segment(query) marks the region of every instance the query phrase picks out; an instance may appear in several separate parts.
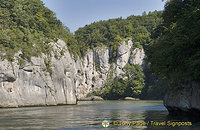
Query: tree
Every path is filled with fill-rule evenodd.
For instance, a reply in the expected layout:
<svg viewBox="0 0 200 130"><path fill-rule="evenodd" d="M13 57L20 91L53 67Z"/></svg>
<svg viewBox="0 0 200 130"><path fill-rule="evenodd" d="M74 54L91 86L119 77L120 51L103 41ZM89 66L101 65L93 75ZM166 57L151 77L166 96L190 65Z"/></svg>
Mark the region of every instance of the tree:
<svg viewBox="0 0 200 130"><path fill-rule="evenodd" d="M200 7L200 1L188 0L171 0L165 5L165 9L163 13L163 17L164 21L157 29L158 32L156 36L154 41L151 46L150 52L151 69L157 74L172 80L172 79L178 81L183 80L199 81L200 73L200 61L198 57L200 56L199 49L200 51L200 43L199 45L200 37L200 29L199 25L200 13L199 9Z"/></svg>
<svg viewBox="0 0 200 130"><path fill-rule="evenodd" d="M80 50L78 49L78 45L73 35L69 31L66 27L64 27L60 21L56 19L55 14L47 8L44 5L40 0L2 0L0 3L0 28L1 32L0 41L0 51L7 55L0 56L8 59L12 59L15 53L22 50L23 55L26 55L21 57L30 59L31 56L38 56L42 53L47 53L49 49L48 43L53 41L56 42L58 38L65 41L70 51L75 55L80 55Z"/></svg>

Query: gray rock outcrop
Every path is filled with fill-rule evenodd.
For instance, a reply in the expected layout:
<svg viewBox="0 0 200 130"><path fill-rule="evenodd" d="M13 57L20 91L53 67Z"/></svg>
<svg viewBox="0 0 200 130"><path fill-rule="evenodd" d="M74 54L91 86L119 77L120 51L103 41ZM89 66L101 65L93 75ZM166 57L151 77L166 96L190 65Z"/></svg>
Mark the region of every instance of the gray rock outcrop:
<svg viewBox="0 0 200 130"><path fill-rule="evenodd" d="M124 100L141 100L138 98L126 97L125 96Z"/></svg>
<svg viewBox="0 0 200 130"><path fill-rule="evenodd" d="M134 62L130 63L133 65L137 64L142 65L144 61L144 58L145 54L143 49L136 48L132 48L134 43L130 40L126 42L125 41L121 42L117 50L117 57L115 62L113 63L109 63L110 55L110 49L106 47L100 47L96 48L93 50L89 51L83 59L83 65L80 66L80 63L78 63L79 69L78 67L79 72L77 78L78 76L78 84L76 89L77 91L77 99L80 100L85 99L89 93L91 93L96 90L97 90L104 85L110 74L112 73L113 77L119 76L125 73L124 66L132 60Z"/></svg>
<svg viewBox="0 0 200 130"><path fill-rule="evenodd" d="M193 82L183 86L183 88L176 91L170 91L165 95L164 102L165 107L166 107L171 114L190 114L200 116L200 88L199 90L200 84L198 83Z"/></svg>
<svg viewBox="0 0 200 130"><path fill-rule="evenodd" d="M0 61L0 107L15 107L24 106L47 105L70 104L76 104L76 92L74 80L75 80L75 64L74 59L72 59L67 49L68 48L64 48L65 43L60 40L53 45L55 51L61 51L62 48L66 50L63 56L56 54L61 58L57 59L54 57L54 53L50 54L53 56L49 57L43 54L41 57L32 57L30 62L26 62L26 65L20 66L18 59L21 53L20 52L14 56L14 61L10 62L5 59ZM47 71L47 59L50 67Z"/></svg>
<svg viewBox="0 0 200 130"><path fill-rule="evenodd" d="M124 73L124 67L127 63L134 64L138 64L143 65L144 51L145 50L137 48L133 49L132 47L133 43L130 39L127 43L122 41L117 51L117 58L116 62L111 64L109 63L110 53L110 49L106 47L98 47L93 50L88 51L88 52L83 58L75 59L73 57L69 52L65 44L61 39L56 43L48 43L52 46L53 50L50 54L43 54L39 57L32 57L30 62L25 61L24 65L19 60L22 54L21 52L15 54L13 62L10 62L6 59L0 59L0 107L9 107L32 106L47 105L70 104L76 104L77 100L80 100L86 98L88 94L98 89L104 85L111 71L115 77Z"/></svg>

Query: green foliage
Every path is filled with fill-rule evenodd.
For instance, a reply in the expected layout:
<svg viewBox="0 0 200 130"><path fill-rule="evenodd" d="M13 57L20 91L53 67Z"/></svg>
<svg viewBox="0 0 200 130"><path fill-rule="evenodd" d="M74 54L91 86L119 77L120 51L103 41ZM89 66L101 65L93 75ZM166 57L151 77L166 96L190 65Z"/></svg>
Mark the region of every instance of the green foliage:
<svg viewBox="0 0 200 130"><path fill-rule="evenodd" d="M200 28L199 24L200 14L200 1L196 0L171 0L166 3L164 12L163 13L163 17L164 21L156 30L153 36L155 40L152 44L150 51L150 57L151 65L153 72L169 79L179 80L183 80L185 79L199 81L200 79L200 58L199 60L200 54Z"/></svg>
<svg viewBox="0 0 200 130"><path fill-rule="evenodd" d="M26 64L25 60L21 59L23 58L18 58L18 62L20 67L26 66L24 65Z"/></svg>
<svg viewBox="0 0 200 130"><path fill-rule="evenodd" d="M64 69L64 73L66 76L67 71L68 73L67 69Z"/></svg>
<svg viewBox="0 0 200 130"><path fill-rule="evenodd" d="M142 69L140 65L136 65L130 66L132 65L127 64L125 67L126 72L124 76L128 78L124 81L128 83L128 87L127 91L131 93L128 94L131 96L137 96L141 94L141 91L144 86L144 74Z"/></svg>
<svg viewBox="0 0 200 130"><path fill-rule="evenodd" d="M151 69L149 65L148 64L147 60L146 59L147 64L144 70L143 69L145 76L144 81L145 79L145 85L143 89L142 88L142 93L140 97L142 99L161 100L164 98L165 94L171 85L169 85L169 83L167 79L163 78L151 73Z"/></svg>
<svg viewBox="0 0 200 130"><path fill-rule="evenodd" d="M88 49L94 49L94 47L102 46L103 45L109 47L111 51L109 62L115 62L117 55L117 51L120 41L130 38L135 43L133 47L146 48L152 40L152 37L156 37L159 42L163 40L163 43L166 43L166 46L153 47L153 48L165 51L168 47L171 48L168 44L169 39L173 38L180 32L175 28L184 28L178 24L182 22L180 18L179 22L174 22L173 15L168 13L171 9L175 10L175 15L179 5L177 3L175 7L168 6L163 15L165 20L164 27L160 26L157 29L157 33L154 33L151 37L150 35L156 27L162 20L161 18L162 12L158 11L150 12L147 15L145 11L142 16L131 16L126 19L118 18L105 21L95 22L76 31L74 35L70 33L69 29L65 26L56 18L54 13L44 6L44 4L39 0L0 0L0 57L8 59L9 61L13 61L13 57L15 53L20 51L23 53L20 55L19 62L20 66L24 66L25 61L31 61L31 56L39 56L43 53L47 54L48 58L44 60L46 66L46 70L51 76L52 74L50 54L53 50L52 47L47 43L51 42L55 42L59 39L64 40L70 52L74 54L75 58L78 56L83 56L87 53ZM134 97L140 95L144 84L144 76L140 66L132 66L128 65L125 67L126 73L121 78L117 77L113 80L112 76L108 82L107 82L103 91L98 93L103 95L103 97L110 99L115 99L126 96L132 96ZM198 67L200 62L196 59L200 56L200 52L197 53L199 37L199 30L198 26L199 10L198 9L194 9L192 14L188 13L191 16L184 25L188 27L180 31L187 31L190 27L191 18L193 19L192 26L192 30L185 34L177 35L179 38L173 40L176 41L185 42L185 40L190 41L191 45L182 46L184 48L189 47L189 50L183 50L185 51L189 51L188 57L192 55L185 64L189 66L192 73L197 78L200 71ZM99 64L94 64L97 71L99 70ZM160 33L162 31L163 37L158 38ZM59 51L61 55L64 55L64 50ZM178 49L178 53L182 53L182 49ZM164 33L168 33L169 37L164 36ZM183 15L184 16L176 17L176 19L187 16ZM154 52L158 54L162 54L162 51L158 52ZM187 4L188 8L189 9L191 4ZM56 53L54 57L59 58ZM174 48L179 45L178 43L176 46L171 46ZM165 67L162 71L167 71ZM171 51L174 55L177 53ZM181 41L181 37L185 38ZM152 59L152 63L154 63L154 59ZM162 58L158 60L162 62ZM64 69L64 73L68 72ZM174 56L170 58L173 60ZM196 72L192 69L195 68Z"/></svg>
<svg viewBox="0 0 200 130"><path fill-rule="evenodd" d="M100 68L98 63L95 63L95 67L96 71L99 71Z"/></svg>
<svg viewBox="0 0 200 130"><path fill-rule="evenodd" d="M93 82L96 82L96 78L95 75L92 79Z"/></svg>
<svg viewBox="0 0 200 130"><path fill-rule="evenodd" d="M148 15L138 16L131 16L126 19L119 18L115 19L111 19L107 21L105 21L95 22L82 28L78 29L75 33L75 38L76 38L81 49L81 54L84 56L88 49L93 49L93 48L98 46L105 45L111 48L112 55L111 58L112 56L111 62L116 56L116 51L120 41L124 40L128 37L132 39L134 43L137 42L141 45L143 46L147 46L151 40L150 35L150 34L162 20L161 17L162 12L158 11L154 11L156 12L151 12L150 11Z"/></svg>
<svg viewBox="0 0 200 130"><path fill-rule="evenodd" d="M56 42L58 38L65 41L70 51L76 55L80 55L79 49L76 41L73 35L70 33L68 28L62 25L60 21L56 19L55 14L43 5L43 3L39 0L1 0L0 3L0 53L6 53L4 57L11 61L12 61L13 55L17 52L21 50L23 54L23 59L30 60L30 56L38 56L42 53L48 54L48 47L49 49L48 43L52 41Z"/></svg>
<svg viewBox="0 0 200 130"><path fill-rule="evenodd" d="M144 74L143 74L141 66L137 65L134 65L132 66L128 64L125 67L125 71L126 71L124 75L121 76L124 78L115 77L113 80L112 76L105 84L105 88L103 90L99 90L94 93L94 94L102 97L105 99L117 99L122 98L128 96L134 97L138 97L141 93L144 86Z"/></svg>
<svg viewBox="0 0 200 130"><path fill-rule="evenodd" d="M45 57L44 62L46 66L46 71L49 72L50 76L52 76L53 72L51 67L51 63L50 58L46 58Z"/></svg>

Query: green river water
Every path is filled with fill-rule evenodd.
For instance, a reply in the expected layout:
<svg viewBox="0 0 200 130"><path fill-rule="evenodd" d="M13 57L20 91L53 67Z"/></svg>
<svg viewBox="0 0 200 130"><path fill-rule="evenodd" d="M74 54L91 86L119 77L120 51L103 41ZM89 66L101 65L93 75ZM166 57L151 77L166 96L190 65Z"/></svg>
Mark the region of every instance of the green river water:
<svg viewBox="0 0 200 130"><path fill-rule="evenodd" d="M142 100L140 101L84 101L80 102L76 105L53 106L47 107L32 107L16 108L12 108L0 109L0 130L9 129L11 130L14 129L50 129L62 130L73 129L119 129L173 129L185 130L189 129L194 130L200 130L200 123L199 119L193 118L179 117L169 116L167 110L163 105L162 101L148 101ZM193 124L189 126L171 126L173 122L190 122ZM102 125L102 120L108 120L109 124L108 128L104 128ZM157 121L159 123L165 123L158 126L156 125Z"/></svg>

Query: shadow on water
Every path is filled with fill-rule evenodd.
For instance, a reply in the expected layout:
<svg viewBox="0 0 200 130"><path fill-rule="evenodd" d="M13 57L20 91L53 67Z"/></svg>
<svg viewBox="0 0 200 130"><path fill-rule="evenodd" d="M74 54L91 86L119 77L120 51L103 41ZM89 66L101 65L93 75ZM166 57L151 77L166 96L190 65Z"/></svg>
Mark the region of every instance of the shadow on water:
<svg viewBox="0 0 200 130"><path fill-rule="evenodd" d="M165 113L167 112L157 111L146 111L145 113L144 111L145 119L144 121L152 121L162 123L160 122L164 122L166 123L162 126L157 126L157 125L153 123L149 125L146 129L146 130L157 129L170 130L168 129L177 130L200 130L200 119L196 117L192 116L176 116ZM191 122L192 125L191 126L189 122ZM185 124L182 123L185 122Z"/></svg>

